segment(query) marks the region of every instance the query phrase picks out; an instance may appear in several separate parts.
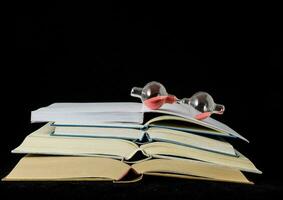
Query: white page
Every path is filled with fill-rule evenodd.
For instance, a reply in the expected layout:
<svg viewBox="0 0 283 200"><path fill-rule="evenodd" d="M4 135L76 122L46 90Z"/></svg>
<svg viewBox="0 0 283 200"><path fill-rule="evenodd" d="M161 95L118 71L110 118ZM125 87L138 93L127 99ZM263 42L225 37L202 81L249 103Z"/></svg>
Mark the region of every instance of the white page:
<svg viewBox="0 0 283 200"><path fill-rule="evenodd" d="M107 122L120 122L143 123L143 112L152 112L170 114L178 116L183 117L190 120L191 122L221 131L242 139L248 142L248 140L226 125L210 117L203 120L198 120L193 117L197 114L197 111L191 107L186 105L178 104L167 104L163 105L160 109L156 110L151 110L146 107L141 103L127 102L111 102L107 103L54 103L47 107L44 107L32 112L31 119L32 122L41 122L54 121L52 122L60 121L61 123L76 122L80 123L91 124Z"/></svg>
<svg viewBox="0 0 283 200"><path fill-rule="evenodd" d="M31 112L31 122L40 122L59 121L62 123L66 122L67 123L73 122L74 123L79 123L92 124L105 122L120 122L143 123L142 103L122 102L112 103L55 103L48 106L39 109Z"/></svg>
<svg viewBox="0 0 283 200"><path fill-rule="evenodd" d="M109 113L81 112L77 112L79 113L72 112L66 113L68 112L48 112L44 113L40 112L32 112L31 117L31 121L34 122L54 122L58 121L62 123L66 123L66 124L71 122L75 124L92 124L108 122L113 122L111 123L119 122L140 123L144 122L143 121L143 113Z"/></svg>
<svg viewBox="0 0 283 200"><path fill-rule="evenodd" d="M100 123L98 122L94 124L95 123L87 123L71 121L67 122L57 121L52 124L54 126L66 126L81 127L79 126L88 127L98 127L121 128L129 128L140 129L144 128L144 125L136 123L122 122L102 122Z"/></svg>
<svg viewBox="0 0 283 200"><path fill-rule="evenodd" d="M41 108L35 111L48 112L93 112L97 113L101 112L106 113L110 112L111 113L120 113L120 112L124 113L141 112L142 110L142 103L128 102L112 102L106 103L100 102L102 103L55 103L50 105L46 107Z"/></svg>
<svg viewBox="0 0 283 200"><path fill-rule="evenodd" d="M221 131L242 139L248 142L248 140L226 125L210 117L207 118L203 120L198 120L193 117L200 113L190 106L181 104L164 104L160 109L156 110L151 110L149 109L145 106L143 106L143 112L153 112L169 114L178 116L183 117L190 120L191 122Z"/></svg>
<svg viewBox="0 0 283 200"><path fill-rule="evenodd" d="M53 135L71 136L86 137L93 137L112 138L131 139L129 140L138 139L142 139L142 138L144 134L141 130L135 129L123 128L119 128L91 127L84 127L64 126L57 126Z"/></svg>

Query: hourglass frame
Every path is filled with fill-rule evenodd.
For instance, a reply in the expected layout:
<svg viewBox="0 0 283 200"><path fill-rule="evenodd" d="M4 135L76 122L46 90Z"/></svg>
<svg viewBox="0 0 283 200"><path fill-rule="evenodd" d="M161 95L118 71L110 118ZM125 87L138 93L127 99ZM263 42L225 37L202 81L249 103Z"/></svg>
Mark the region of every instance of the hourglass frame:
<svg viewBox="0 0 283 200"><path fill-rule="evenodd" d="M133 87L131 91L131 96L140 98L144 105L150 109L155 110L159 109L165 104L171 104L176 103L181 104L188 105L200 112L200 113L195 116L195 118L200 120L204 119L208 117L212 114L223 114L225 110L224 105L216 104L213 99L208 93L204 92L198 92L193 95L189 98L178 99L176 96L168 94L165 88L160 82L153 81L146 84L143 88L137 87Z"/></svg>

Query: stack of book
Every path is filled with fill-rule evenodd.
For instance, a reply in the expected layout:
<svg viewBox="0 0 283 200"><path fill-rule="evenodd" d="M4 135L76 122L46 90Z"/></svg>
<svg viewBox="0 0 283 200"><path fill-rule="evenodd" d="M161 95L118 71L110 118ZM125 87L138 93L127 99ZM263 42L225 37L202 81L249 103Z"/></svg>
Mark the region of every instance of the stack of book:
<svg viewBox="0 0 283 200"><path fill-rule="evenodd" d="M46 124L26 137L22 144L11 152L26 154L9 174L3 180L15 181L26 180L30 181L37 180L106 180L128 182L140 180L144 175L161 176L218 181L223 181L243 183L251 183L242 172L261 173L249 159L235 149L228 141L238 139L248 142L245 138L224 124L210 117L203 120L196 120L183 104L167 104L156 110L149 110L140 103L119 103L56 103L31 112L31 122L45 122Z"/></svg>

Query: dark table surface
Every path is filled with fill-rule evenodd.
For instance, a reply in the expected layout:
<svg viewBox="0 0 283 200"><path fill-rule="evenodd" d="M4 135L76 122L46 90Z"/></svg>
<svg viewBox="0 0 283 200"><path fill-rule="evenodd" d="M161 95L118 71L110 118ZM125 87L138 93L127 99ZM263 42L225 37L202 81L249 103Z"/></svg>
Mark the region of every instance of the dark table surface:
<svg viewBox="0 0 283 200"><path fill-rule="evenodd" d="M210 198L225 199L271 199L275 198L279 199L283 197L282 193L283 187L282 185L275 185L271 183L257 183L254 185L248 185L216 182L198 181L170 178L157 177L145 177L143 181L128 184L105 182L1 182L1 194L6 194L10 197L14 197L19 195L23 197L38 199L57 199L60 197L68 197L72 199L90 198L94 199L111 198L125 198L141 199L148 198L162 198L179 199L183 198L194 199L206 199Z"/></svg>

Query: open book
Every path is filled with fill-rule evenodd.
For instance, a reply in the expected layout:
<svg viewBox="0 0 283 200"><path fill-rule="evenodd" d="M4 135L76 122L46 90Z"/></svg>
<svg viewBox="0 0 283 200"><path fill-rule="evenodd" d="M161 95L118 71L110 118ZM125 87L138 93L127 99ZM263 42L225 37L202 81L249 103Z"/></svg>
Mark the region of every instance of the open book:
<svg viewBox="0 0 283 200"><path fill-rule="evenodd" d="M226 125L210 117L203 120L198 120L194 118L197 111L186 105L178 104L165 104L161 109L155 110L150 110L144 107L142 103L56 103L49 106L41 108L32 112L31 117L31 122L55 122L54 125L59 126L82 126L109 127L116 128L120 127L127 128L140 129L144 130L150 127L156 127L189 132L200 134L206 134L239 138L248 142L248 140ZM154 114L154 117L150 117L150 114Z"/></svg>
<svg viewBox="0 0 283 200"><path fill-rule="evenodd" d="M157 110L149 110L140 103L56 103L32 112L31 122L48 122L39 129L27 136L22 143L11 152L16 153L27 154L4 180L97 180L130 181L140 180L143 175L153 175L195 179L225 181L244 183L252 183L247 180L242 172L262 173L249 159L239 152L230 144L226 141L227 137L239 138L248 141L226 125L210 117L203 120L195 120L196 111L186 105L174 104L166 104Z"/></svg>
<svg viewBox="0 0 283 200"><path fill-rule="evenodd" d="M183 161L193 159L206 162L212 165L220 165L234 169L256 173L261 173L252 163L252 162L240 153L234 150L235 155L230 155L207 150L210 148L216 148L218 144L223 149L229 149L230 147L228 143L222 143L219 141L194 135L191 135L191 145L187 145L187 146L164 142L152 142L139 145L132 141L123 139L111 138L76 137L58 136L53 135L55 127L49 123L44 126L26 137L26 138L21 145L12 151L14 153L37 154L59 155L92 156L96 156L112 158L120 160L124 160L129 163L134 162L139 162L142 160L146 160L154 158L176 160L181 160ZM143 157L136 161L132 161L133 158L140 153ZM193 147L193 145L203 146L203 149ZM155 131L148 133L154 135ZM187 140L188 144L190 139Z"/></svg>
<svg viewBox="0 0 283 200"><path fill-rule="evenodd" d="M193 160L189 160L185 161L181 160L156 159L148 160L131 165L130 165L118 160L106 158L67 156L40 156L28 155L23 157L13 170L2 180L11 181L66 181L70 180L77 181L94 181L98 180L113 181L122 181L131 182L140 180L143 175L164 176L183 178L207 180L236 182L241 183L251 183L239 170L221 166L214 165ZM130 172L135 175L129 176Z"/></svg>
<svg viewBox="0 0 283 200"><path fill-rule="evenodd" d="M52 134L54 136L80 137L106 138L121 139L130 140L136 143L161 142L166 142L175 144L207 150L224 154L232 155L236 155L235 151L232 145L218 137L214 139L213 138L205 137L188 132L180 131L164 128L155 127L151 127L146 130L138 129L127 128L99 127L93 127L61 126L57 126L51 125L55 128Z"/></svg>

